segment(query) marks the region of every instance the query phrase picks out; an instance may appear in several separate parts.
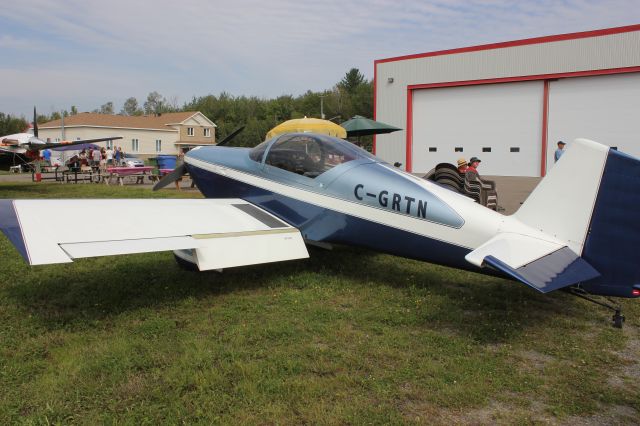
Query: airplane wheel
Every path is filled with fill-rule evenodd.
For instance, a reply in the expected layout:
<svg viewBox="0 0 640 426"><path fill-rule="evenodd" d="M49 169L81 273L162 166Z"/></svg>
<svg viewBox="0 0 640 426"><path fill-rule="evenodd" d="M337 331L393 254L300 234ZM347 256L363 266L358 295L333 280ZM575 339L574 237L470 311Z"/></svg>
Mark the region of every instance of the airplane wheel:
<svg viewBox="0 0 640 426"><path fill-rule="evenodd" d="M174 257L179 267L184 270L194 272L199 272L199 270L196 264L188 261L174 254Z"/></svg>

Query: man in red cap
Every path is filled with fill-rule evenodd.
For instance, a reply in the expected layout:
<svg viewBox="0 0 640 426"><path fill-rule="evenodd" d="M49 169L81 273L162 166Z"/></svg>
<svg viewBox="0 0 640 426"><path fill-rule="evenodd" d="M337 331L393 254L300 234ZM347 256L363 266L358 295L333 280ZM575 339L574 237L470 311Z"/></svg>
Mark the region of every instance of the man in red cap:
<svg viewBox="0 0 640 426"><path fill-rule="evenodd" d="M474 172L479 175L477 168L481 162L481 160L480 159L476 157L472 157L469 162L469 167L468 165L467 171L471 171Z"/></svg>

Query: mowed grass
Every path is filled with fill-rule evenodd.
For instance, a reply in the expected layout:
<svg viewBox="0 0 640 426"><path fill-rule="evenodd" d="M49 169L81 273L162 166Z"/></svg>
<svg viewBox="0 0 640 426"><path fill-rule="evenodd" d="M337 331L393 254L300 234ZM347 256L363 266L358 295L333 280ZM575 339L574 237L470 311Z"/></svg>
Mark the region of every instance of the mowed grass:
<svg viewBox="0 0 640 426"><path fill-rule="evenodd" d="M627 320L624 330L613 329L608 311L561 292L543 296L518 283L352 248L338 247L331 251L311 249L311 259L201 273L181 271L169 253L82 259L71 264L28 267L3 235L0 239L0 423L129 423L361 424L542 423L636 423L640 412L639 355L640 308L637 301L622 300ZM0 184L0 198L58 198L195 197L197 192L166 190L154 193L147 188L94 185ZM78 227L90 234L93 226L118 226L118 218L85 218L78 211ZM43 226L56 226L47 222L48 212L43 212Z"/></svg>

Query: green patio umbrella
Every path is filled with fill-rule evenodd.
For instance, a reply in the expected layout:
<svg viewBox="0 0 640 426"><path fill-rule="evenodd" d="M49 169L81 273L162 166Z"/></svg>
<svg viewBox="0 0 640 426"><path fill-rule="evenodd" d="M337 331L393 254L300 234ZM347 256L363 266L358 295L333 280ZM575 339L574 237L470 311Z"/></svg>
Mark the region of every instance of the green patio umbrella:
<svg viewBox="0 0 640 426"><path fill-rule="evenodd" d="M347 121L341 123L341 126L346 129L348 137L356 136L357 137L368 135L381 134L394 132L402 129L380 122L376 121L357 115Z"/></svg>

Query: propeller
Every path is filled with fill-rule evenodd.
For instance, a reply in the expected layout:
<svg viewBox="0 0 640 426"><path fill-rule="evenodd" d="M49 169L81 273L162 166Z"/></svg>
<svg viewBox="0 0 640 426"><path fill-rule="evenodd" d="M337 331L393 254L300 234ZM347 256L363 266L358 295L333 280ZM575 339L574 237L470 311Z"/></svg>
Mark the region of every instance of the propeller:
<svg viewBox="0 0 640 426"><path fill-rule="evenodd" d="M165 187L179 179L188 172L185 164L181 164L181 165L177 167L171 172L166 175L159 181L155 184L152 190L156 191ZM216 144L216 146L224 146L234 138L238 134L244 130L245 126L241 126L225 137L223 140Z"/></svg>
<svg viewBox="0 0 640 426"><path fill-rule="evenodd" d="M152 190L156 191L163 188L181 178L181 177L188 172L184 163L177 167L172 171L166 175L155 184Z"/></svg>
<svg viewBox="0 0 640 426"><path fill-rule="evenodd" d="M233 139L238 134L244 130L245 126L241 126L233 131L232 133L228 135L221 141L216 144L216 146L223 146L225 145Z"/></svg>
<svg viewBox="0 0 640 426"><path fill-rule="evenodd" d="M36 138L38 138L38 128L37 121L36 108L34 105L34 109L33 126L33 133Z"/></svg>

